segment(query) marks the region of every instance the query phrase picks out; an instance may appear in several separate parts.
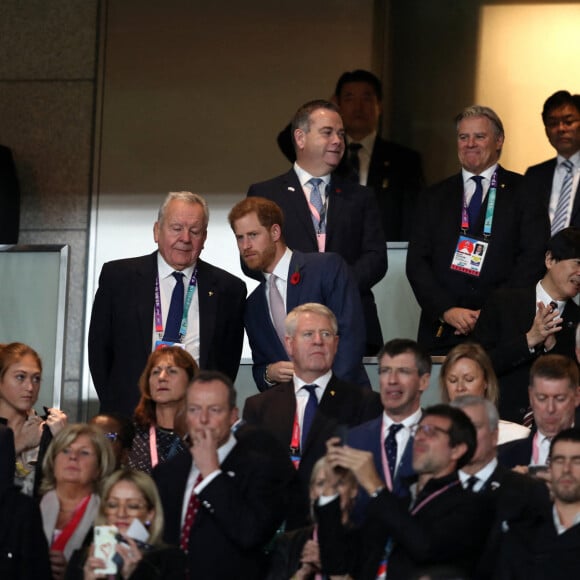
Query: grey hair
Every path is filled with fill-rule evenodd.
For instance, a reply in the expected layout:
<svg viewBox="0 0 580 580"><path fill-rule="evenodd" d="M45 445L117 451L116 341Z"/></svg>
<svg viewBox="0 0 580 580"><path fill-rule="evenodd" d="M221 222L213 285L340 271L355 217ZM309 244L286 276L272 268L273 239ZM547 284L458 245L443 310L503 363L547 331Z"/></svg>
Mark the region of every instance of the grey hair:
<svg viewBox="0 0 580 580"><path fill-rule="evenodd" d="M449 404L453 407L458 408L463 410L467 407L484 406L490 430L494 431L498 430L499 424L499 414L497 408L494 403L489 400L482 397L471 395L467 395L456 398Z"/></svg>
<svg viewBox="0 0 580 580"><path fill-rule="evenodd" d="M338 325L336 317L332 311L327 307L318 303L304 303L294 308L287 316L285 320L285 330L286 336L292 337L295 333L299 315L306 313L311 313L323 316L329 319L334 334L338 334Z"/></svg>
<svg viewBox="0 0 580 580"><path fill-rule="evenodd" d="M496 137L505 137L505 134L503 124L497 113L488 107L479 105L472 105L467 107L459 114L455 117L456 130L461 121L467 118L474 117L486 117L493 125Z"/></svg>
<svg viewBox="0 0 580 580"><path fill-rule="evenodd" d="M191 204L198 204L202 206L204 214L204 227L207 228L209 221L209 209L206 201L200 194L184 191L179 192L169 192L159 209L158 214L158 222L162 224L166 209L170 202L176 200Z"/></svg>

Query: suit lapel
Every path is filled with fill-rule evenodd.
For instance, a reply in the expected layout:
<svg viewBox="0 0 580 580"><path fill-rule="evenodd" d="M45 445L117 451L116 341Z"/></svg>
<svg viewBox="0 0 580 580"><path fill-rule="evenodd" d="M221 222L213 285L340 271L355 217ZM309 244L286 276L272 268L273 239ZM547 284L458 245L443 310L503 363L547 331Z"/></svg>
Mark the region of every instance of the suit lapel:
<svg viewBox="0 0 580 580"><path fill-rule="evenodd" d="M302 273L302 267L304 263L303 256L299 251L293 251L288 274L288 280L286 294L286 309L287 313L303 302L300 298L301 296L301 290L303 286ZM295 272L300 273L300 279L297 284L292 284L290 279Z"/></svg>
<svg viewBox="0 0 580 580"><path fill-rule="evenodd" d="M154 292L156 280L158 275L157 260L157 251L149 256L150 259L142 266L140 264L135 270L136 277L135 296L135 302L138 314L139 326L141 334L141 341L147 357L152 349L153 316L154 304Z"/></svg>
<svg viewBox="0 0 580 580"><path fill-rule="evenodd" d="M202 260L198 260L198 282L197 286L199 309L200 358L199 362L202 369L206 366L209 354L209 348L212 343L215 330L215 321L217 318L218 299L215 289L215 281L210 270Z"/></svg>
<svg viewBox="0 0 580 580"><path fill-rule="evenodd" d="M328 207L326 233L326 248L330 247L335 233L333 225L341 221L340 216L344 216L346 210L345 205L344 194L342 184L332 177L327 191L328 199Z"/></svg>
<svg viewBox="0 0 580 580"><path fill-rule="evenodd" d="M292 203L287 205L295 217L288 216L285 223L291 223L301 230L301 234L295 231L295 236L301 235L310 239L314 249L318 247L316 236L307 200L297 175L293 168L283 177L282 188L282 194L289 197Z"/></svg>

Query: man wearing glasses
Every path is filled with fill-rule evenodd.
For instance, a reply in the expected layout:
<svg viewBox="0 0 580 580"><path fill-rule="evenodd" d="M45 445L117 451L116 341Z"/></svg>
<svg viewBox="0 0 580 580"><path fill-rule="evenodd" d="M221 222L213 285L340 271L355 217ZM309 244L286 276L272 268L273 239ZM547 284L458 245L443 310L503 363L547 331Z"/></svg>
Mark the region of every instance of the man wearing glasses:
<svg viewBox="0 0 580 580"><path fill-rule="evenodd" d="M572 225L580 228L580 199L577 194L580 177L580 95L571 95L568 91L560 90L549 97L543 105L542 118L548 140L557 153L557 157L527 168L524 178L524 184L527 195L531 198L541 201L550 219L552 236L562 229Z"/></svg>
<svg viewBox="0 0 580 580"><path fill-rule="evenodd" d="M312 469L317 460L325 454L327 439L336 433L338 426L347 427L357 425L379 415L381 407L378 395L369 389L362 389L357 385L340 380L332 370L339 343L336 318L330 309L323 305L315 303L307 303L294 308L285 319L285 343L294 371L293 378L289 381L281 383L262 393L248 398L243 411L243 418L249 424L269 430L289 451L291 458L298 470L302 496L291 515L289 526L302 525L308 514L308 488Z"/></svg>
<svg viewBox="0 0 580 580"><path fill-rule="evenodd" d="M413 428L414 437L412 464L418 478L411 488L411 497L403 501L388 490L383 479L377 472L371 453L339 445L335 438L328 441L327 459L332 468L327 474L324 492L317 508L322 565L329 575L349 573L356 580L383 578L388 568L388 579L405 579L413 577L418 571L431 566L448 566L458 573L469 574L475 569L491 523L491 513L487 498L479 494L472 494L462 489L456 470L469 462L476 448L476 433L472 422L461 410L445 405L436 405L426 409L419 424ZM346 529L341 532L339 503L336 498L337 469L351 469L360 484L371 497L366 516L356 539Z"/></svg>
<svg viewBox="0 0 580 580"><path fill-rule="evenodd" d="M383 411L382 415L350 430L347 439L349 446L371 452L377 472L382 474L386 486L397 495L408 495L408 477L414 475L412 464L413 428L420 420L422 415L420 404L421 394L426 391L429 385L431 366L431 359L425 349L411 339L393 339L385 344L378 355L378 368L380 392ZM366 493L360 493L358 500L357 511L361 510L368 500Z"/></svg>

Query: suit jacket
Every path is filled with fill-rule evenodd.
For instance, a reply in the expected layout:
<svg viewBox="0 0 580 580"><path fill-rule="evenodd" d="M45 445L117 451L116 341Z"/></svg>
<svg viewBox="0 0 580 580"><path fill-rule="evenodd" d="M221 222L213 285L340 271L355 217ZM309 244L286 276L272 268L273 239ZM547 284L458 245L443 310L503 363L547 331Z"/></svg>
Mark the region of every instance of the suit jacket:
<svg viewBox="0 0 580 580"><path fill-rule="evenodd" d="M516 548L506 532L511 528L533 528L543 521L545 514L550 508L550 499L547 485L543 482L530 476L517 473L499 464L479 492L487 495L492 503L494 514L494 523L481 556L478 571L475 575L475 579L488 580L492 578L496 580L511 578L513 574L512 568L517 569L522 568L522 561L514 559Z"/></svg>
<svg viewBox="0 0 580 580"><path fill-rule="evenodd" d="M499 166L498 171L498 184L490 243L480 276L476 277L449 269L461 230L460 229L464 190L461 172L426 190L419 200L415 226L408 250L406 271L414 293L422 309L417 340L434 354L446 354L451 347L464 340L464 336L455 336L453 327L444 324L442 335L436 336L441 325L439 318L452 306L479 310L493 290L501 286L524 287L535 283L543 276L545 247L549 234L548 218L539 204L525 199L518 187L522 179L520 175L507 171ZM486 197L473 232L481 234L489 196Z"/></svg>
<svg viewBox="0 0 580 580"><path fill-rule="evenodd" d="M359 294L348 268L340 256L330 253L302 253L294 250L290 264L289 277L298 272L299 280L295 285L289 280L287 286L286 307L288 313L297 306L309 302L321 303L331 309L337 318L340 337L337 353L334 362L333 370L340 379L364 385L369 385L369 380L362 364L364 352L365 331ZM244 323L252 351L254 380L260 391L266 390L268 386L263 379L266 366L271 363L289 359L284 346L278 336L271 319L266 298L267 287L264 278L261 283L247 299Z"/></svg>
<svg viewBox="0 0 580 580"><path fill-rule="evenodd" d="M535 435L535 430L532 430L527 438L508 442L498 447L498 460L500 464L510 469L518 465L523 465L527 466L531 463L533 446L533 439Z"/></svg>
<svg viewBox="0 0 580 580"><path fill-rule="evenodd" d="M387 270L387 258L385 238L381 227L379 211L372 190L333 175L327 193L329 197L325 251L338 253L350 267L359 289L363 305L367 337L367 343L375 355L382 345L382 336L375 302L370 288L383 278ZM247 196L259 196L272 200L280 206L284 215L283 233L286 244L293 250L304 252L318 252L318 245L309 207L295 171L292 169L285 174L270 180L250 186Z"/></svg>
<svg viewBox="0 0 580 580"><path fill-rule="evenodd" d="M421 157L416 151L376 136L370 160L367 181L367 186L373 189L379 209L386 241L408 241L411 233L417 197L424 187L424 182ZM345 154L337 171L340 175L348 176L350 169L348 165L348 155Z"/></svg>
<svg viewBox="0 0 580 580"><path fill-rule="evenodd" d="M355 426L377 415L383 410L377 393L340 380L333 374L321 399L304 447L301 451L301 461L297 472L301 483L303 499L308 498L309 481L312 469L317 460L326 453L326 441L333 436L338 425ZM296 400L293 383L288 382L277 385L263 393L247 398L243 412L243 418L248 424L263 428L275 436L285 448L289 449L296 410ZM308 502L302 501L295 511L300 513L291 514L290 528L302 525L308 513Z"/></svg>
<svg viewBox="0 0 580 580"><path fill-rule="evenodd" d="M236 434L237 443L220 466L222 472L199 493L200 506L190 532L188 554L191 577L197 580L213 580L219 578L239 578L245 580L254 580L265 576L264 548L282 522L287 506L286 498L288 486L294 474L294 469L286 453L268 433L241 428ZM188 451L184 451L165 463L157 465L152 474L159 491L165 515L164 542L179 546L181 530L181 515L187 479L192 465L192 454Z"/></svg>
<svg viewBox="0 0 580 580"><path fill-rule="evenodd" d="M90 325L88 346L90 370L100 402L100 412L116 411L131 416L139 399L138 381L152 348L152 338L155 282L157 275L157 252L145 256L109 262L103 266L93 306ZM222 371L234 380L238 370L243 342L243 317L246 285L234 276L202 260L198 260L198 287L200 326L200 368Z"/></svg>
<svg viewBox="0 0 580 580"><path fill-rule="evenodd" d="M534 361L543 354L543 348L537 348L535 353L530 353L525 334L531 328L536 312L536 285L519 289L500 289L494 292L481 310L480 316L473 333L473 339L481 343L490 356L500 384L499 412L502 418L517 422L521 422L529 404L528 390L529 380L529 371ZM556 334L556 346L549 353L562 354L575 359L575 330L580 318L580 309L572 300L568 300L562 314L563 322L561 331Z"/></svg>
<svg viewBox="0 0 580 580"><path fill-rule="evenodd" d="M340 511L338 499L316 510L319 526L319 539L322 564L328 574L340 574L348 571L357 580L374 580L389 537L393 540L393 548L388 561L389 580L407 580L414 577L421 569L437 565L453 566L469 575L476 567L480 551L491 526L492 511L488 509L491 502L484 496L467 492L457 483L445 489L447 485L457 482L457 476L455 472L451 476L429 480L415 505L420 506L423 499L433 493L440 492L414 513L409 512L409 498L399 498L385 489L368 504L367 517L354 540L349 533L341 538ZM351 555L345 559L344 554Z"/></svg>
<svg viewBox="0 0 580 580"><path fill-rule="evenodd" d="M20 208L20 191L16 172L11 152L9 148L0 145L0 244L17 244L19 232Z"/></svg>
<svg viewBox="0 0 580 580"><path fill-rule="evenodd" d="M383 418L382 413L379 416L350 430L348 434L348 445L354 448L372 452L376 469L379 474L383 474L382 455L382 424ZM412 465L412 451L414 438L410 437L399 463L396 469L392 492L398 496L405 496L409 494L409 479L415 475ZM366 496L366 501L368 501L368 495L364 492L362 497Z"/></svg>
<svg viewBox="0 0 580 580"><path fill-rule="evenodd" d="M527 195L531 198L538 200L544 209L546 215L549 215L549 206L552 188L554 173L557 163L557 157L546 161L528 168L525 173L523 186ZM574 194L574 199L569 226L580 227L580 196L578 196L578 191L580 187L580 182Z"/></svg>

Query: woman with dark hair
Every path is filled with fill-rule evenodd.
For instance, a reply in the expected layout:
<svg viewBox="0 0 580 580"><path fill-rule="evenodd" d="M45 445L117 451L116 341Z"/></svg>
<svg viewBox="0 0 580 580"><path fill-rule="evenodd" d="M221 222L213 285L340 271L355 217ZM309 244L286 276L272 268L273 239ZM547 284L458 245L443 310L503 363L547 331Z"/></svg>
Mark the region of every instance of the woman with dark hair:
<svg viewBox="0 0 580 580"><path fill-rule="evenodd" d="M115 461L111 446L99 428L88 424L73 424L64 428L53 440L48 449L43 462L43 478L40 490L43 495L40 504L45 536L50 547L50 558L53 579L58 580L64 577L65 569L73 551L80 548L91 531L100 501L98 493L100 484L114 469Z"/></svg>
<svg viewBox="0 0 580 580"><path fill-rule="evenodd" d="M186 448L182 439L185 434L185 398L187 387L199 369L195 361L188 352L179 347L165 347L151 353L139 382L141 398L135 412L135 435L132 448L128 455L128 466L149 474L156 465L169 459Z"/></svg>
<svg viewBox="0 0 580 580"><path fill-rule="evenodd" d="M15 484L27 495L38 495L41 473L37 466L42 464L43 457L52 438L66 425L67 417L62 411L54 408L47 409L45 418L40 417L33 408L37 401L41 384L42 362L36 351L22 343L0 344L0 416L12 430L14 435L16 459Z"/></svg>

